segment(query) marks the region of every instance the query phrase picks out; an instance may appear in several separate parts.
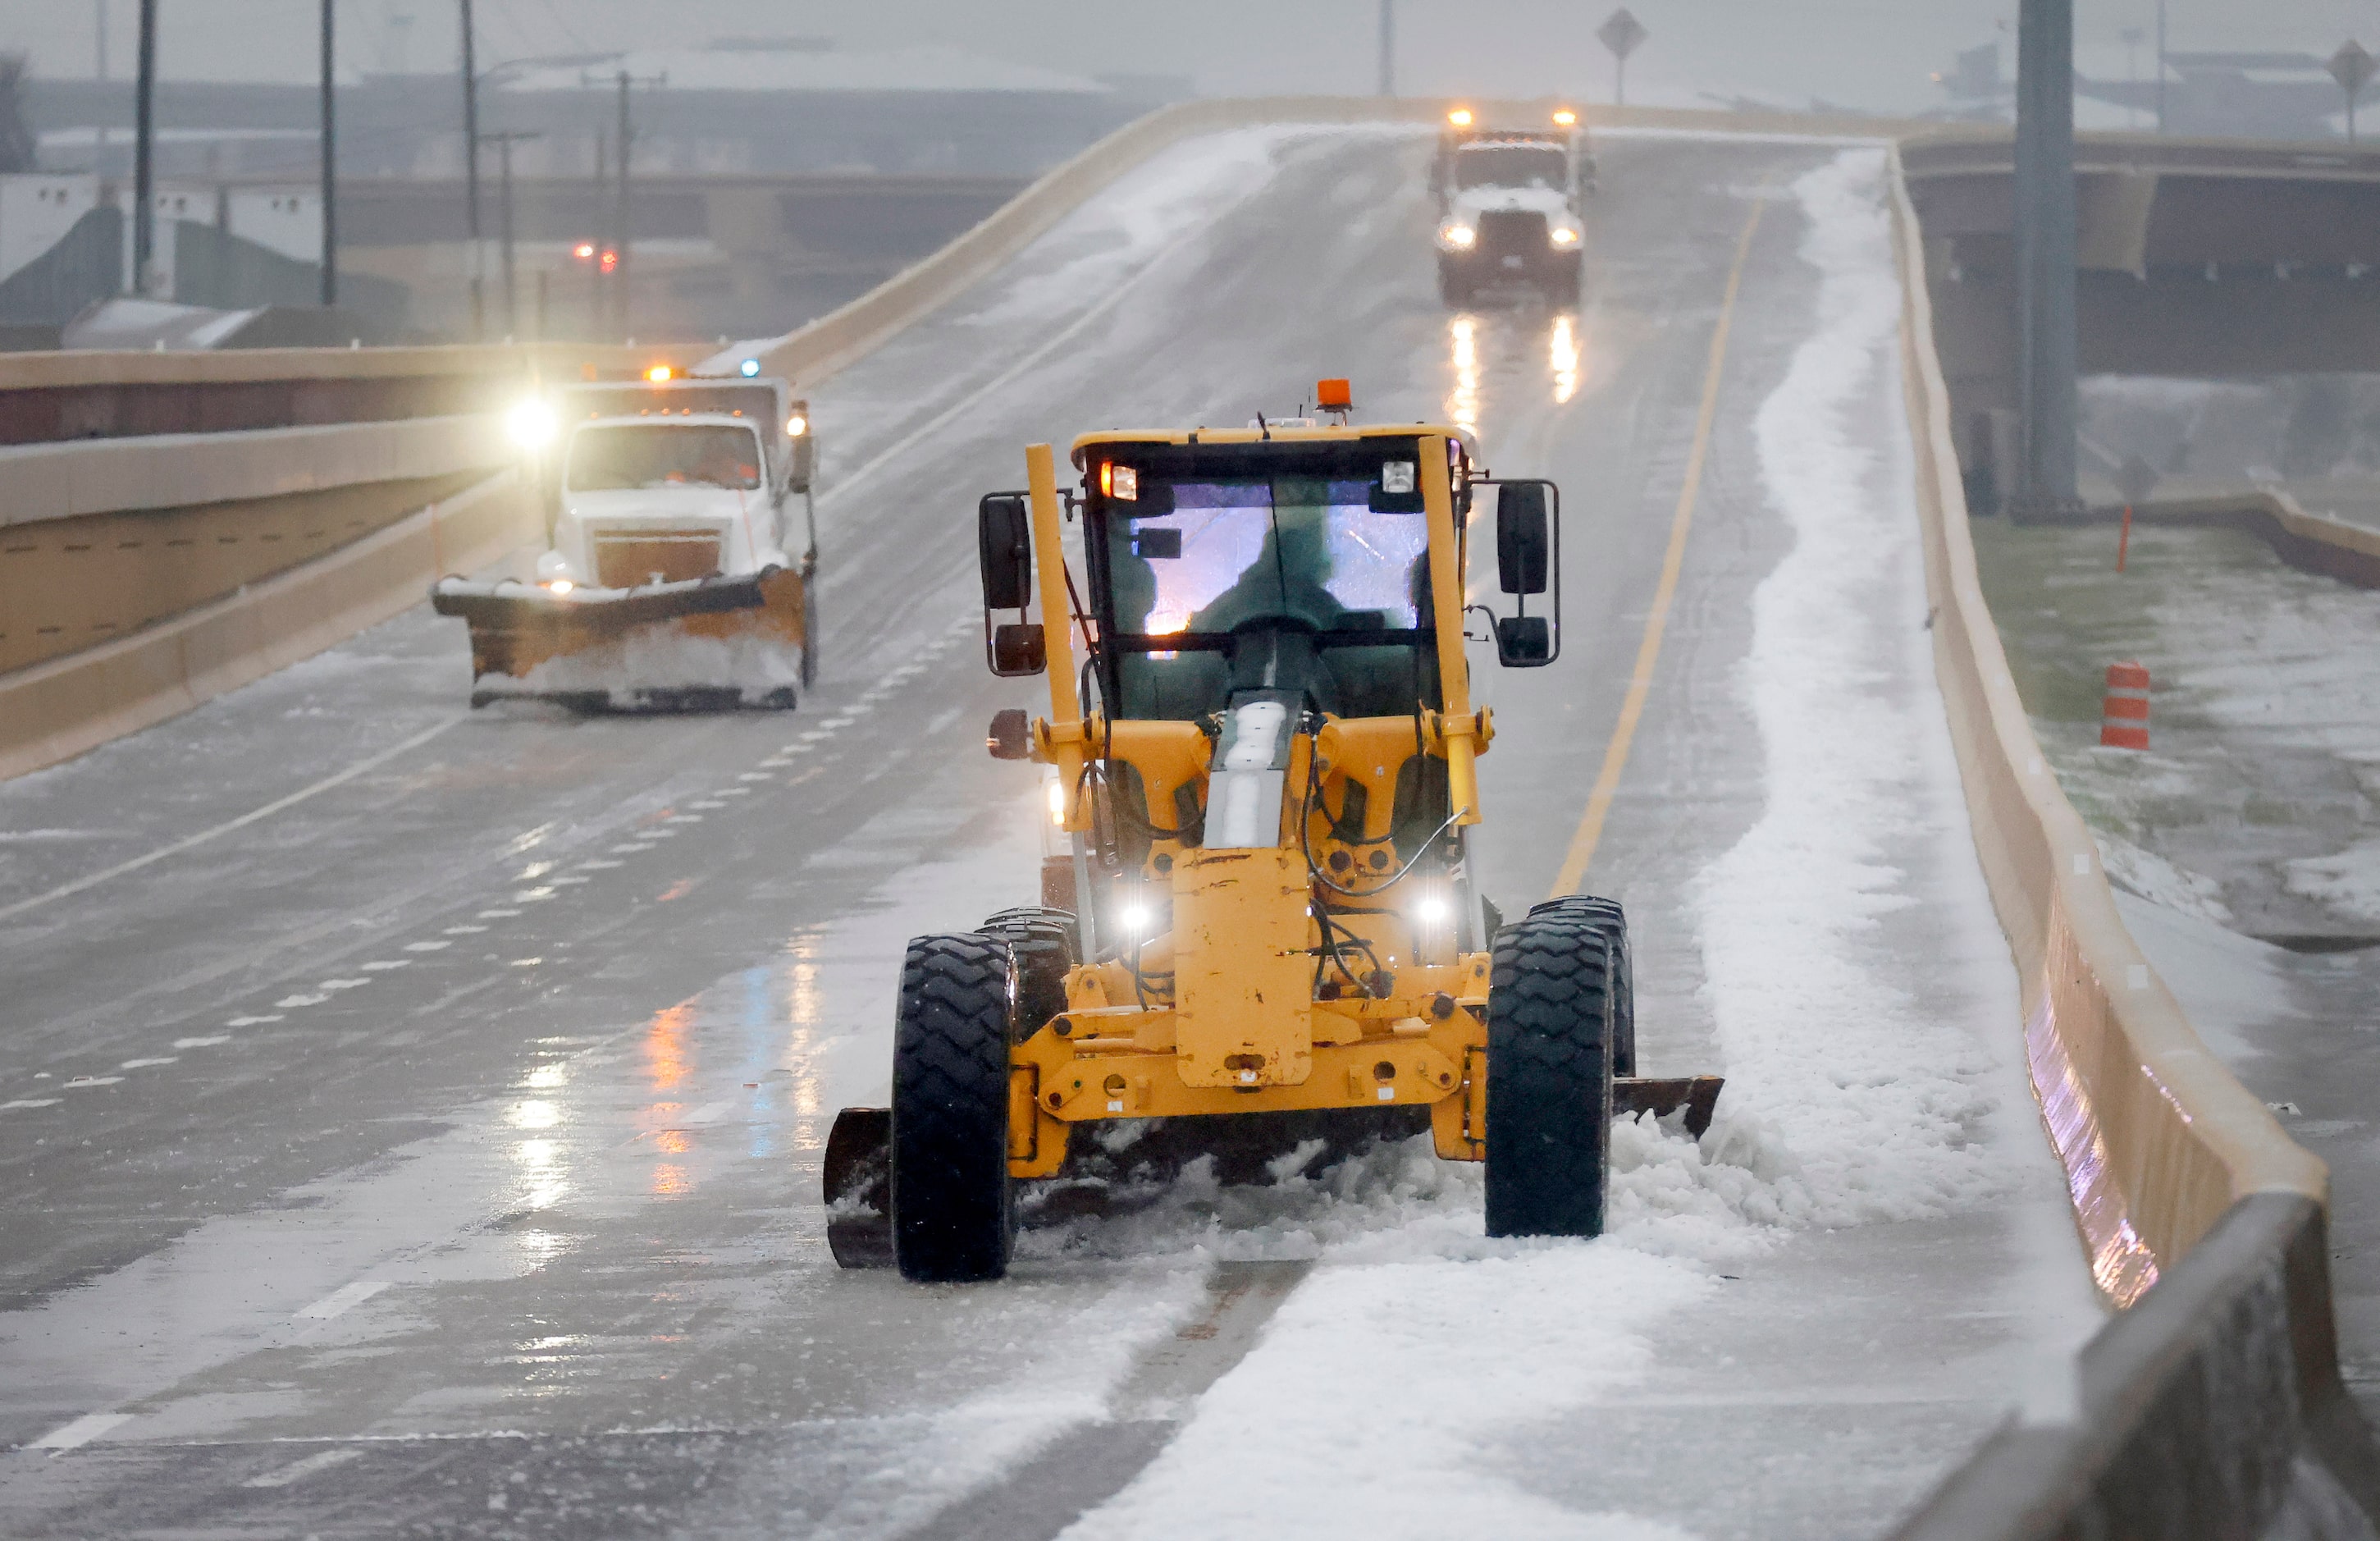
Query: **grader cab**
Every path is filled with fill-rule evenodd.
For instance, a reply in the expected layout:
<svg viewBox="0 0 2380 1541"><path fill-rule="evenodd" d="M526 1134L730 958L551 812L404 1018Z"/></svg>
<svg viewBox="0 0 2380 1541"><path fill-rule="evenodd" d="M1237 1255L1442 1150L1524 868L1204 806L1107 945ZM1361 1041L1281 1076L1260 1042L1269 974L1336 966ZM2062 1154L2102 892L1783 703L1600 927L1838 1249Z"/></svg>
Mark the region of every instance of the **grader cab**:
<svg viewBox="0 0 2380 1541"><path fill-rule="evenodd" d="M1550 482L1490 479L1467 431L1446 427L1258 422L1243 431L1093 433L1073 445L1078 487L1061 491L1050 445L1027 449L1027 490L986 496L978 510L989 663L999 675L1049 674L1051 714L995 718L991 753L1054 767L1052 807L1071 849L1044 862L1041 906L1002 912L975 932L914 939L901 979L890 1110L845 1109L826 1153L831 1241L846 1265L892 1260L914 1280L998 1278L1010 1260L1019 1183L1062 1174L1079 1126L1118 1120L1169 1120L1195 1144L1274 1121L1430 1135L1440 1158L1486 1162L1487 1230L1493 1235L1595 1235L1603 1229L1609 1128L1615 1111L1683 1110L1696 1132L1708 1120L1716 1080L1636 1082L1626 922L1616 902L1573 895L1505 924L1479 892L1468 838L1484 813L1475 766L1496 732L1489 711L1472 703L1463 623L1481 613L1501 664L1538 668L1560 657L1558 493ZM1496 571L1517 613L1500 617L1464 602L1466 545L1475 497L1494 486ZM1064 560L1068 521L1081 525L1082 581ZM1323 382L1319 400L1345 417L1346 383Z"/></svg>

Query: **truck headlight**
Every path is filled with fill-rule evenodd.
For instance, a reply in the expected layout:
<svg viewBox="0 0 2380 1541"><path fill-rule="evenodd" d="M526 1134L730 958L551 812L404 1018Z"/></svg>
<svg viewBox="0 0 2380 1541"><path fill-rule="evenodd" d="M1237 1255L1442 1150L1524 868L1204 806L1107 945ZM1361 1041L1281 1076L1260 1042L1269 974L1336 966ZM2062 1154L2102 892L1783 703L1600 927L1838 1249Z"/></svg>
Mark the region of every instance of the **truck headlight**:
<svg viewBox="0 0 2380 1541"><path fill-rule="evenodd" d="M1575 229L1565 226L1555 226L1550 232L1550 241L1557 246L1574 246L1580 239L1580 233Z"/></svg>
<svg viewBox="0 0 2380 1541"><path fill-rule="evenodd" d="M1476 233L1474 227L1458 223L1449 224L1441 228L1441 237L1450 246L1459 249L1470 249L1476 241Z"/></svg>
<svg viewBox="0 0 2380 1541"><path fill-rule="evenodd" d="M558 427L554 411L548 404L539 398L529 398L517 403L507 415L506 425L510 437L522 449L532 451L541 449L553 440Z"/></svg>

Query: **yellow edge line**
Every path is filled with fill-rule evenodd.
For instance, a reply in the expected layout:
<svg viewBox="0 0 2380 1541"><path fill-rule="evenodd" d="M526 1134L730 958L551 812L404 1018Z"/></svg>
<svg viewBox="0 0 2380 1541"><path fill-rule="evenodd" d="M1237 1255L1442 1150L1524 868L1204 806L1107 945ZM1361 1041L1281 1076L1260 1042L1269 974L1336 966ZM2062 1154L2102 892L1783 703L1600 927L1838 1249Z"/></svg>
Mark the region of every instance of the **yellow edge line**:
<svg viewBox="0 0 2380 1541"><path fill-rule="evenodd" d="M1578 892L1597 846L1648 696L1678 583L1714 423L1732 316L1752 242L1766 205L1765 190L1756 199L1738 241L1712 343L1695 432L1675 512L1661 574L1636 656L1633 675L1597 778L1549 895L1558 898Z"/></svg>

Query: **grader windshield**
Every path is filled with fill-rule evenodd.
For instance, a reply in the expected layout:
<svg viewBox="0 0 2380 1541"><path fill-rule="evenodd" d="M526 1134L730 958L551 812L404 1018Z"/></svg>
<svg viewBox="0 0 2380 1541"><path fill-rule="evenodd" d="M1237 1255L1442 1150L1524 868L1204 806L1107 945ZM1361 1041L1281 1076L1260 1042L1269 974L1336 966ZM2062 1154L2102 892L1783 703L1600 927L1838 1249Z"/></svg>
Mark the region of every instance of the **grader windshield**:
<svg viewBox="0 0 2380 1541"><path fill-rule="evenodd" d="M1261 669L1275 687L1306 690L1323 710L1402 715L1436 698L1427 533L1413 447L1376 443L1361 463L1335 445L1327 452L1275 443L1172 466L1157 455L1103 465L1096 472L1095 601L1125 715L1179 717L1217 710L1236 676Z"/></svg>

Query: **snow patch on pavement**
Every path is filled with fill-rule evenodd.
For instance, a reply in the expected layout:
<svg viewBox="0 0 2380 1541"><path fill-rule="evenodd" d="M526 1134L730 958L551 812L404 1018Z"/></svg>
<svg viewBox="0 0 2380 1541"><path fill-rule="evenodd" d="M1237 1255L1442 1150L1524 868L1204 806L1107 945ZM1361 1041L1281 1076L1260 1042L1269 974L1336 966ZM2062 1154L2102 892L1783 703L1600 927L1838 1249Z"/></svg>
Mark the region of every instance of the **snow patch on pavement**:
<svg viewBox="0 0 2380 1541"><path fill-rule="evenodd" d="M1222 212L1266 185L1289 145L1317 136L1313 127L1273 126L1206 135L1172 146L1096 194L1062 220L1045 239L1084 247L1084 254L1045 272L1029 272L965 322L979 327L1062 320L1081 308L1087 297L1107 292L1172 244L1211 224Z"/></svg>
<svg viewBox="0 0 2380 1541"><path fill-rule="evenodd" d="M1748 1219L1769 1223L1833 1226L1941 1217L2004 1193L2010 1182L2009 1155L1979 1137L1994 1100L1975 1081L1993 1063L1966 1025L1924 1009L1910 989L1918 972L1889 954L1878 933L1887 917L1921 903L1888 847L1922 837L1941 798L1948 740L1925 650L1916 528L1900 454L1879 463L1876 445L1906 443L1891 362L1900 304L1883 195L1883 152L1849 152L1795 185L1808 221L1803 253L1823 273L1818 324L1754 424L1766 479L1796 544L1755 595L1755 637L1742 683L1766 752L1767 807L1751 831L1700 879L1698 895L1708 989L1731 1083L1708 1144L1718 1163L1749 1169L1762 1183L1726 1184L1724 1197ZM1884 434L1865 414L1881 406L1892 419Z"/></svg>
<svg viewBox="0 0 2380 1541"><path fill-rule="evenodd" d="M549 659L516 682L506 676L488 676L475 687L499 695L532 697L599 692L611 694L615 704L631 705L638 693L694 689L735 689L746 705L761 706L773 692L795 690L799 684L800 647L763 637L710 637L661 629L638 632L578 653Z"/></svg>

